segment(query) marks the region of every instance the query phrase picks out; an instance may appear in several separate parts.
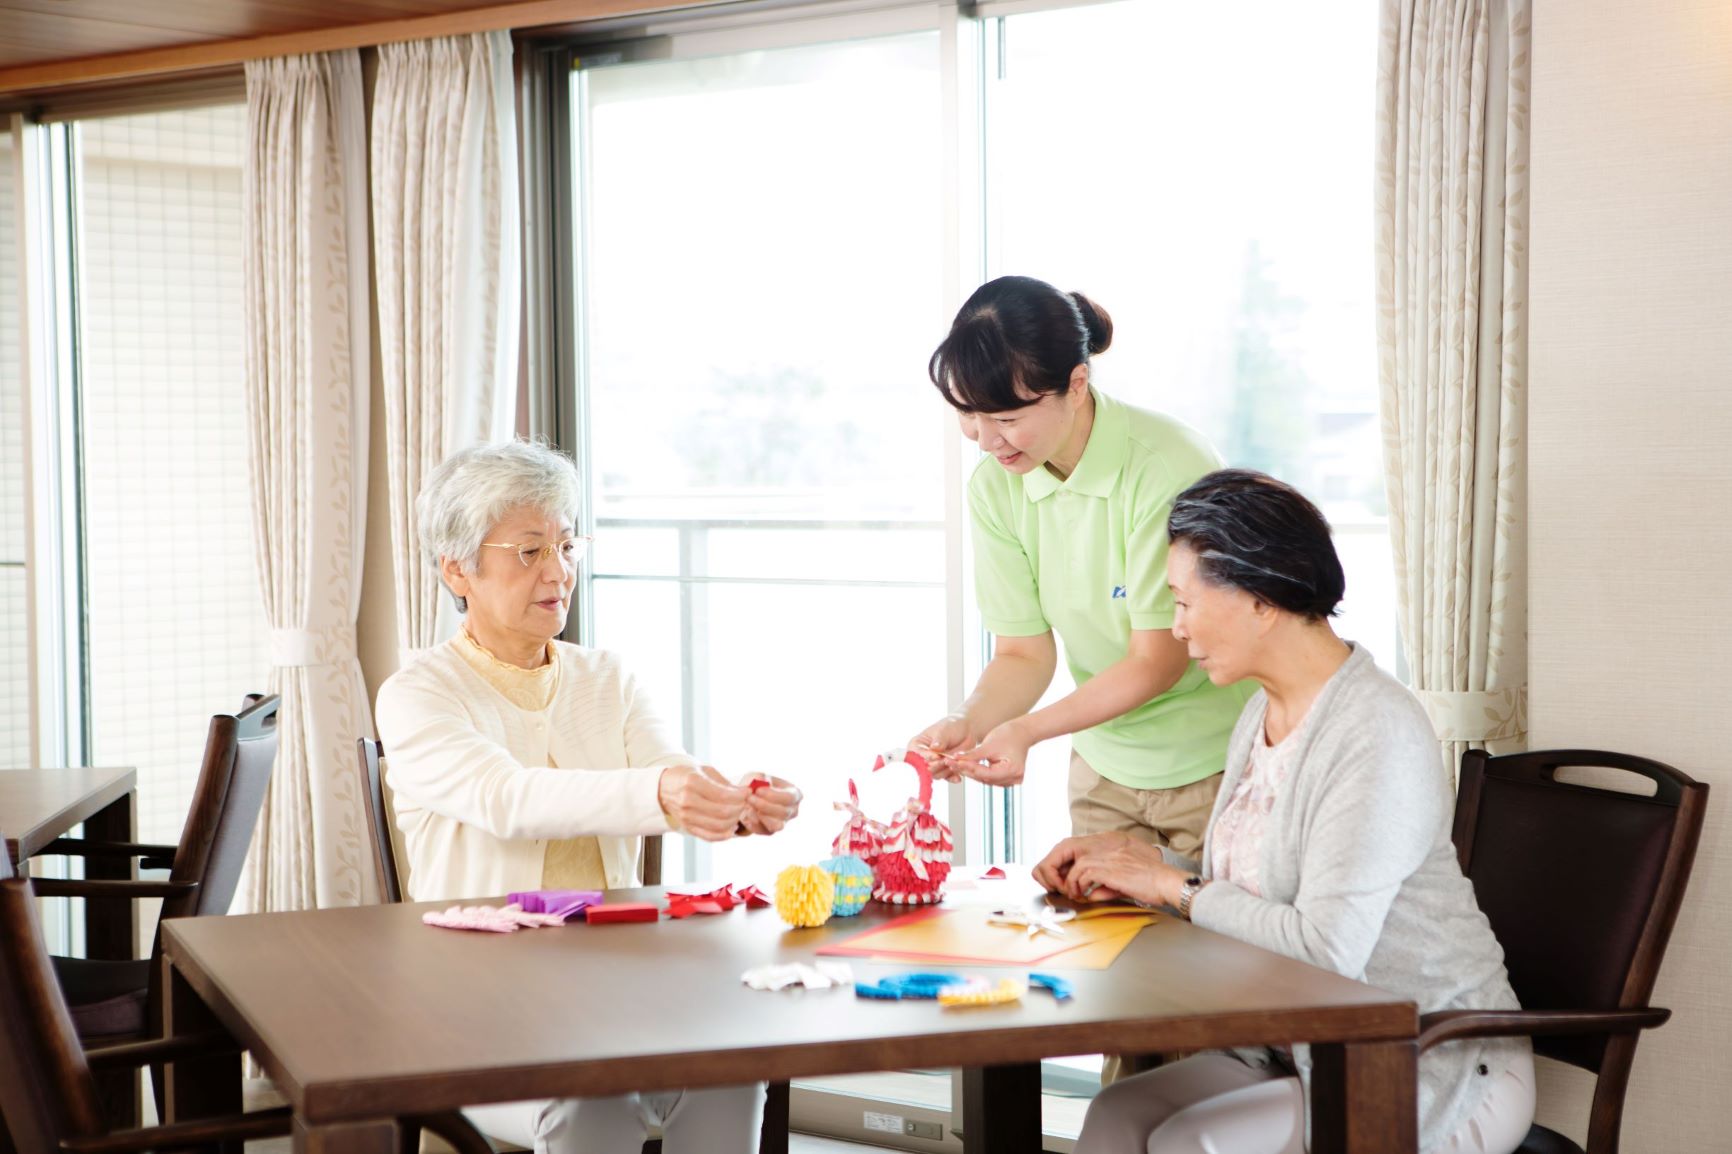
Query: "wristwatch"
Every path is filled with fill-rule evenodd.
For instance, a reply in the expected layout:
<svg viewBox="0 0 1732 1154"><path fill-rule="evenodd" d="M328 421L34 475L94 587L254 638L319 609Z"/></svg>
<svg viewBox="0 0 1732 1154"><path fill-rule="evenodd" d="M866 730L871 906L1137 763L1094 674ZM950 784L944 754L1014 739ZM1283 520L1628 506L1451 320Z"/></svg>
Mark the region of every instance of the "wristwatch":
<svg viewBox="0 0 1732 1154"><path fill-rule="evenodd" d="M1191 920L1191 907L1195 897L1206 883L1200 876L1194 875L1185 879L1181 889L1176 911L1182 919Z"/></svg>

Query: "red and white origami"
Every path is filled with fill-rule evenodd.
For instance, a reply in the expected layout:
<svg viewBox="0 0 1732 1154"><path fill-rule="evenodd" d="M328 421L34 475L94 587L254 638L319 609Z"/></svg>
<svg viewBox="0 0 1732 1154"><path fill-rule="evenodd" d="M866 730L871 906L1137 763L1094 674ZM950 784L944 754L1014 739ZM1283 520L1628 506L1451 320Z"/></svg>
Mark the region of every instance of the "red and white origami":
<svg viewBox="0 0 1732 1154"><path fill-rule="evenodd" d="M894 904L915 905L938 903L944 895L944 883L952 867L953 847L952 830L931 813L932 775L925 757L906 749L898 749L877 757L874 772L889 766L908 766L919 776L919 797L910 799L885 832L881 850L873 864L875 880L873 898Z"/></svg>
<svg viewBox="0 0 1732 1154"><path fill-rule="evenodd" d="M882 852L887 831L883 824L865 817L859 806L858 788L851 778L848 783L849 801L833 803L833 808L849 812L850 818L833 843L833 856L840 857L851 855L858 857L869 866L873 866Z"/></svg>

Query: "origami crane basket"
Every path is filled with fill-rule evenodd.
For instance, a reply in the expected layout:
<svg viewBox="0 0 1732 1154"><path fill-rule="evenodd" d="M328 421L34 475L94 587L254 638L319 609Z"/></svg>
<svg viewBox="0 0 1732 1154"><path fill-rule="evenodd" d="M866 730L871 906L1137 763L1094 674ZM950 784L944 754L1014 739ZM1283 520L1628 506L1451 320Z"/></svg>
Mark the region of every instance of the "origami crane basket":
<svg viewBox="0 0 1732 1154"><path fill-rule="evenodd" d="M928 763L920 754L906 750L897 750L876 759L874 771L890 766L905 765L914 769L919 778L919 795L910 799L885 832L882 850L873 863L875 883L872 896L879 901L904 905L934 904L943 899L945 881L952 866L953 842L951 829L931 813L932 777Z"/></svg>

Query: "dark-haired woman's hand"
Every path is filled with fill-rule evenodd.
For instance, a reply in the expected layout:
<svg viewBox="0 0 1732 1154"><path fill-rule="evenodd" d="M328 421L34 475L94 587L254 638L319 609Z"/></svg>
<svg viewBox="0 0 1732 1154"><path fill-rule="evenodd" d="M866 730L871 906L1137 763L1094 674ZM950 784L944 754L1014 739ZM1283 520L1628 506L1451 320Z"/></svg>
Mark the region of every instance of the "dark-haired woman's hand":
<svg viewBox="0 0 1732 1154"><path fill-rule="evenodd" d="M957 753L954 759L964 775L988 785L1011 786L1021 784L1024 777L1028 752L1033 743L1024 726L1025 718L1017 718L994 727L974 748Z"/></svg>
<svg viewBox="0 0 1732 1154"><path fill-rule="evenodd" d="M953 713L932 724L909 740L908 746L927 757L934 780L946 782L960 780L962 774L956 763L944 755L971 747L976 740L968 720L964 714Z"/></svg>

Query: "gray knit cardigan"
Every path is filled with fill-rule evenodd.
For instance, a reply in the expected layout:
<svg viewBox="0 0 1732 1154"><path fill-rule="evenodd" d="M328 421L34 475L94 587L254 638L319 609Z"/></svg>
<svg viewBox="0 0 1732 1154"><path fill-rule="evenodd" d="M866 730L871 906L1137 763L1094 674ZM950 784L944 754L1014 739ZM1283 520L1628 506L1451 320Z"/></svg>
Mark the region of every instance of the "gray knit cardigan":
<svg viewBox="0 0 1732 1154"><path fill-rule="evenodd" d="M1518 1005L1507 978L1502 950L1459 867L1451 839L1453 795L1429 719L1411 691L1377 667L1366 650L1356 645L1313 704L1299 736L1301 746L1266 823L1260 853L1262 897L1220 880L1207 885L1193 900L1192 920L1204 927L1415 1000L1421 1013L1455 1008L1512 1009ZM1435 1047L1421 1058L1418 1091L1421 1152L1437 1149L1475 1112L1488 1088L1530 1044L1525 1039L1464 1040ZM1260 690L1248 702L1230 741L1224 778L1204 844L1200 875L1208 879L1214 821L1248 767L1250 754L1263 729L1268 697ZM1309 1099L1309 1048L1298 1046L1293 1055ZM1166 852L1170 863L1194 872L1200 864Z"/></svg>

